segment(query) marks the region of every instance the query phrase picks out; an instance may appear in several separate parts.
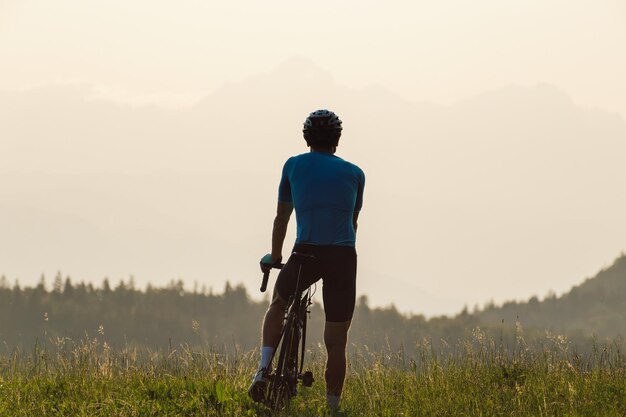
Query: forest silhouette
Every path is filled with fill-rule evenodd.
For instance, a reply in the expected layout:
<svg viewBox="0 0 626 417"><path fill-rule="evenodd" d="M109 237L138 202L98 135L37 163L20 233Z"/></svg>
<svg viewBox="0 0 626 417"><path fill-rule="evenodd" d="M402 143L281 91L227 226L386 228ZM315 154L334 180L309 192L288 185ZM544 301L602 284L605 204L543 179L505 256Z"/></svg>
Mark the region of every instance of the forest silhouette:
<svg viewBox="0 0 626 417"><path fill-rule="evenodd" d="M36 287L22 287L16 282L12 287L6 277L0 277L0 338L6 354L15 348L29 349L36 345L56 343L61 339L77 342L92 337L115 348L137 346L160 350L172 349L181 345L201 345L228 352L252 349L258 345L259 331L267 300L259 302L252 300L243 286L227 283L220 294L200 287L186 292L182 281L174 281L162 288L148 287L144 290L137 289L132 279L121 281L113 288L106 278L100 286L74 282L59 272L48 289L44 277ZM492 304L470 311L466 308L455 316L427 318L422 315L401 314L394 306L370 308L367 296L361 296L357 302L350 338L353 347L366 345L371 349L385 348L411 350L420 344L427 343L438 349L452 349L461 341L470 338L477 328L501 344L514 345L522 339L530 346L536 341L542 343L556 336L564 336L581 351L588 351L601 343L615 341L626 334L626 255L621 255L612 265L560 297L550 293L540 301L536 296L524 302L507 302L500 306ZM308 339L311 347L321 343L324 316L320 303L315 303L311 309Z"/></svg>

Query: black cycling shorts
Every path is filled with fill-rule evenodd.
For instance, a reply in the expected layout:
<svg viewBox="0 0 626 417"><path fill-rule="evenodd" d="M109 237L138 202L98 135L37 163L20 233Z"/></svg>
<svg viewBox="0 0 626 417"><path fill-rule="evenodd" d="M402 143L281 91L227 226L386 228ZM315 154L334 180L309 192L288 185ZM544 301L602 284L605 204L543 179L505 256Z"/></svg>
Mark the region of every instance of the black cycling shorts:
<svg viewBox="0 0 626 417"><path fill-rule="evenodd" d="M323 282L323 298L326 321L333 322L344 322L352 319L355 305L356 289L357 255L354 247L346 246L324 246L305 244L295 244L293 251L314 255L317 259L311 262L306 262L302 267L299 286L303 291L321 278ZM290 258L280 272L275 285L275 289L282 298L287 300L295 293L298 276L299 264Z"/></svg>

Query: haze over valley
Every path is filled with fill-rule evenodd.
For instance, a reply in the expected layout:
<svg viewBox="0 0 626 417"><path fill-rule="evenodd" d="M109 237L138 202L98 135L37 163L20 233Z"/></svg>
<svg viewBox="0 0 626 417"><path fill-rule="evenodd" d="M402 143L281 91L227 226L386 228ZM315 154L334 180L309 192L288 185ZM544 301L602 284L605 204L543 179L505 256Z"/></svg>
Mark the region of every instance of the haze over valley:
<svg viewBox="0 0 626 417"><path fill-rule="evenodd" d="M304 57L293 57L265 73L223 86L193 106L171 109L151 105L131 106L96 98L89 86L53 86L0 93L0 152L3 156L0 181L0 272L25 284L36 284L42 273L51 278L59 270L75 279L99 283L106 275L114 281L133 275L137 285L162 284L173 278L221 289L226 281L241 282L254 294L260 280L257 259L268 250L279 173L285 158L307 150L300 134L303 119L310 110L323 106L337 111L346 126L337 154L360 165L367 174L366 197L359 228L359 293L368 295L373 306L393 303L402 310L430 315L456 313L465 306L565 291L610 262L626 247L625 190L626 121L620 115L577 105L565 91L554 85L509 85L444 106L410 101L379 87L355 89L334 82L331 74Z"/></svg>

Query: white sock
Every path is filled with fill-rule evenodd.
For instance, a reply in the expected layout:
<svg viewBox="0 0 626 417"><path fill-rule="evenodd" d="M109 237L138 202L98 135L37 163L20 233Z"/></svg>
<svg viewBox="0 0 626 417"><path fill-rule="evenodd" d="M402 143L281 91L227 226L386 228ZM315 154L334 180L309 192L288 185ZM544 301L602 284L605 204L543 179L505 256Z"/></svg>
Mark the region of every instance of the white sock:
<svg viewBox="0 0 626 417"><path fill-rule="evenodd" d="M265 368L269 368L270 362L274 353L275 349L273 347L267 346L263 346L261 350L261 361L259 367L259 369Z"/></svg>
<svg viewBox="0 0 626 417"><path fill-rule="evenodd" d="M327 406L332 409L338 409L339 407L340 400L340 396L335 396L327 393L326 400Z"/></svg>

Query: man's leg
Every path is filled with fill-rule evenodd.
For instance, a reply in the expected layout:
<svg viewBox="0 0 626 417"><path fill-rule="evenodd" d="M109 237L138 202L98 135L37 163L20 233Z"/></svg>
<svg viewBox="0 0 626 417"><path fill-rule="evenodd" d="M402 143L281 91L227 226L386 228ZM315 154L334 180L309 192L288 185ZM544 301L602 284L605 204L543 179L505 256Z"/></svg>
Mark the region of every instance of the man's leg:
<svg viewBox="0 0 626 417"><path fill-rule="evenodd" d="M300 270L299 265L290 258L282 269L277 278L272 296L272 300L264 318L262 333L262 347L260 368L269 368L271 358L280 341L280 334L282 329L283 321L288 302L287 301L288 297L295 292L298 279L298 275ZM305 278L301 277L301 285L309 285ZM280 294L287 295L286 297L281 296Z"/></svg>
<svg viewBox="0 0 626 417"><path fill-rule="evenodd" d="M326 319L324 338L328 356L325 375L327 396L327 405L333 409L338 409L346 371L346 349L348 333L354 311L356 295L356 250L352 247L342 247L338 246L328 249L328 256L325 260L323 273L324 279L323 296Z"/></svg>
<svg viewBox="0 0 626 417"><path fill-rule="evenodd" d="M324 339L328 355L325 374L328 405L336 409L339 405L339 399L341 395L346 371L346 354L347 336L351 321L339 322L329 322L325 322Z"/></svg>
<svg viewBox="0 0 626 417"><path fill-rule="evenodd" d="M275 288L272 301L265 315L263 324L262 337L261 360L259 365L259 369L255 374L251 385L248 391L253 400L259 402L265 400L265 392L267 385L266 371L269 370L272 359L277 345L279 341L283 318L287 303L278 293Z"/></svg>
<svg viewBox="0 0 626 417"><path fill-rule="evenodd" d="M282 327L282 323L287 305L287 301L281 297L276 289L274 289L273 298L264 318L262 334L262 346L276 348L279 342L280 334Z"/></svg>

